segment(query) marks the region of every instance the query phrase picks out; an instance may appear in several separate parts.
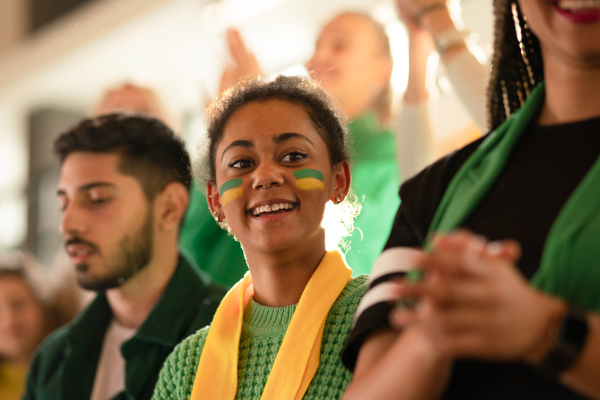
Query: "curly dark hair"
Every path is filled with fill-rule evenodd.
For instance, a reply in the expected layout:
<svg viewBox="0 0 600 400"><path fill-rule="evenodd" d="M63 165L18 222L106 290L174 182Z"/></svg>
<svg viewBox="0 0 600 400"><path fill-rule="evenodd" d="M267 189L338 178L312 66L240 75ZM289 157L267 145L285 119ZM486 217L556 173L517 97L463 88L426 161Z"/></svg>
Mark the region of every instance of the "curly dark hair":
<svg viewBox="0 0 600 400"><path fill-rule="evenodd" d="M207 142L205 146L205 166L201 174L206 181L215 181L215 151L223 135L225 125L230 118L240 107L251 102L278 99L302 106L311 118L316 130L323 139L328 149L330 160L332 165L349 160L346 144L347 131L345 125L345 117L334 104L331 98L314 82L308 78L295 76L279 76L271 81L261 81L255 80L242 82L227 91L210 106L207 111L208 126L207 133Z"/></svg>
<svg viewBox="0 0 600 400"><path fill-rule="evenodd" d="M55 154L59 157L61 165L69 155L75 152L116 153L120 155L119 169L122 173L135 177L140 183L148 200L152 200L168 184L172 182L181 182L189 192L191 183L191 174L190 159L182 141L162 122L154 118L138 114L128 113L113 113L85 119L59 136L54 143Z"/></svg>
<svg viewBox="0 0 600 400"><path fill-rule="evenodd" d="M490 128L494 129L521 107L535 86L543 80L543 66L539 41L526 22L516 0L494 0L493 4L495 21L494 32L494 48L488 92L488 123Z"/></svg>

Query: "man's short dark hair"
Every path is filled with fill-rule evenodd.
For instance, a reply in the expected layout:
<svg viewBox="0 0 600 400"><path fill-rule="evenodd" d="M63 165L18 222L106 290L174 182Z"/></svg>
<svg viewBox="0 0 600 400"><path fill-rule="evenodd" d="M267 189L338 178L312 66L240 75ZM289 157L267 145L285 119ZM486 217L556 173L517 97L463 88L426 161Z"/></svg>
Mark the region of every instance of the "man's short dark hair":
<svg viewBox="0 0 600 400"><path fill-rule="evenodd" d="M180 182L190 191L191 175L190 159L182 141L162 122L154 118L136 114L114 113L85 119L59 136L54 143L54 150L62 165L69 155L76 152L109 153L115 153L120 155L119 171L126 175L132 176L138 180L144 191L146 197L150 201L171 182Z"/></svg>

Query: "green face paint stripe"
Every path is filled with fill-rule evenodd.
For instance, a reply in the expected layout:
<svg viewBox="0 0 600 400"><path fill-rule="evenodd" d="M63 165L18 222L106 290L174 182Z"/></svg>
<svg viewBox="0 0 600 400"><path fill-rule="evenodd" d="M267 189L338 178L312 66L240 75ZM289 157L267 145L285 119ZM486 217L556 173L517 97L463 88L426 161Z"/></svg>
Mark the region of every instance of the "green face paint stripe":
<svg viewBox="0 0 600 400"><path fill-rule="evenodd" d="M220 187L220 196L223 196L224 192L225 192L230 189L240 186L243 182L241 178L237 178L239 179L233 179L226 182Z"/></svg>
<svg viewBox="0 0 600 400"><path fill-rule="evenodd" d="M303 169L295 171L293 173L296 179L313 178L317 179L321 181L324 181L324 176L322 172L315 169Z"/></svg>

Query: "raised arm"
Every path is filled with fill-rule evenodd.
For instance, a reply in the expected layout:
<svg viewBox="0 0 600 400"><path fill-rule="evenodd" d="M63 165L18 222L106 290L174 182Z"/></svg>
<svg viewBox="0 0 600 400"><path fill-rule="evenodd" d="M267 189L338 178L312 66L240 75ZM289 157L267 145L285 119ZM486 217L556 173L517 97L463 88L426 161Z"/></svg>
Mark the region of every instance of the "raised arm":
<svg viewBox="0 0 600 400"><path fill-rule="evenodd" d="M248 50L238 30L234 28L228 28L226 32L227 43L233 62L227 65L224 69L221 77L220 86L220 93L233 86L241 79L258 78L262 75L261 69L253 53Z"/></svg>
<svg viewBox="0 0 600 400"><path fill-rule="evenodd" d="M408 36L409 69L407 85L397 123L396 151L400 176L404 179L411 177L431 162L433 158L434 137L428 108L429 98L427 79L427 66L429 58L434 49L434 44L428 32L416 23L407 7L406 0L397 0L398 12L401 19L405 24Z"/></svg>

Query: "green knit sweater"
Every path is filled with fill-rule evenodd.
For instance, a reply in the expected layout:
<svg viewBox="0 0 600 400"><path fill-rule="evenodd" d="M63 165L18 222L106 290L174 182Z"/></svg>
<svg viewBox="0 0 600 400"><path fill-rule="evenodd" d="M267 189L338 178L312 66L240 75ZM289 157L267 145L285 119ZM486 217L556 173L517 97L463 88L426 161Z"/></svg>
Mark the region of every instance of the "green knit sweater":
<svg viewBox="0 0 600 400"><path fill-rule="evenodd" d="M239 350L237 399L259 399L266 384L270 371L291 319L297 306L293 305L285 307L265 307L251 300L245 310ZM359 302L367 287L367 275L360 275L347 284L329 312L324 329L319 366L305 394L304 399L340 399L351 379L351 373L346 370L341 363L340 354L350 330L353 316ZM205 327L179 344L163 365L154 393L153 400L166 399L190 399L195 377L203 347L210 327Z"/></svg>

